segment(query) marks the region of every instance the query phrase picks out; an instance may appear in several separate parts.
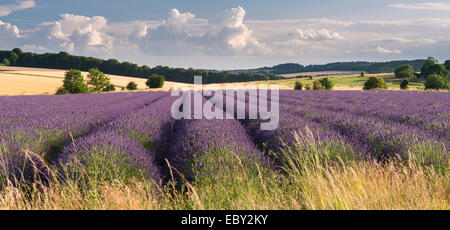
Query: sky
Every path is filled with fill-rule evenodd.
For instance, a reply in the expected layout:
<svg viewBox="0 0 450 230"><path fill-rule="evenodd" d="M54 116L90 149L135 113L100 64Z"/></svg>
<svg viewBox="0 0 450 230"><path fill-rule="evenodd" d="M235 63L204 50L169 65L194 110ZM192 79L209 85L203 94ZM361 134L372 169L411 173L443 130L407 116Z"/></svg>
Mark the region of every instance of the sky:
<svg viewBox="0 0 450 230"><path fill-rule="evenodd" d="M342 61L381 61L415 59L422 59L432 56L441 61L450 59L450 0L411 0L322 0L318 1L288 0L137 0L120 1L116 0L0 0L0 49L7 50L18 47L25 51L41 53L65 51L75 55L82 55L108 59L112 58L150 66L165 65L173 67L216 69L248 69L290 62L305 64L320 64Z"/></svg>

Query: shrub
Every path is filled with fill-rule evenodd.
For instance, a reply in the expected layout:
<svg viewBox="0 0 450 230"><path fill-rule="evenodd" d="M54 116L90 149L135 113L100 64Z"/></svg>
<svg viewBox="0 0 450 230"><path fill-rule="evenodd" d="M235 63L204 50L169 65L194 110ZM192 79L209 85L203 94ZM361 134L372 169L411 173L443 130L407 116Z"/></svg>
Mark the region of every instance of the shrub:
<svg viewBox="0 0 450 230"><path fill-rule="evenodd" d="M425 84L425 89L450 89L450 85L447 79L437 74L432 74L428 76L426 81Z"/></svg>
<svg viewBox="0 0 450 230"><path fill-rule="evenodd" d="M58 87L56 94L68 94L69 93L64 87L60 87L59 89Z"/></svg>
<svg viewBox="0 0 450 230"><path fill-rule="evenodd" d="M415 78L415 73L413 67L410 65L405 65L398 67L395 71L395 77L405 79Z"/></svg>
<svg viewBox="0 0 450 230"><path fill-rule="evenodd" d="M305 90L312 90L312 85L310 84L306 84L305 86Z"/></svg>
<svg viewBox="0 0 450 230"><path fill-rule="evenodd" d="M112 92L116 90L115 86L113 84L109 84L106 88L103 89L104 92Z"/></svg>
<svg viewBox="0 0 450 230"><path fill-rule="evenodd" d="M319 80L322 85L324 89L328 90L332 90L334 86L334 82L333 84L329 78L325 78L320 80Z"/></svg>
<svg viewBox="0 0 450 230"><path fill-rule="evenodd" d="M406 90L410 87L408 87L409 81L405 79L405 80L402 81L400 85L400 87L402 90Z"/></svg>
<svg viewBox="0 0 450 230"><path fill-rule="evenodd" d="M81 71L77 70L71 69L65 73L65 77L63 81L63 85L62 88L58 89L59 92L63 92L73 94L86 93L90 92L87 85L84 81L84 79L81 73Z"/></svg>
<svg viewBox="0 0 450 230"><path fill-rule="evenodd" d="M97 92L104 91L105 88L111 85L110 80L110 78L106 76L103 72L99 71L99 69L95 68L93 68L89 70L89 73L87 77L88 79L88 85L92 86L91 87L91 91L93 92Z"/></svg>
<svg viewBox="0 0 450 230"><path fill-rule="evenodd" d="M137 84L135 82L131 81L132 82L129 82L126 88L129 90L137 90Z"/></svg>
<svg viewBox="0 0 450 230"><path fill-rule="evenodd" d="M365 73L364 71L360 73L360 77L365 78L366 76L366 71Z"/></svg>
<svg viewBox="0 0 450 230"><path fill-rule="evenodd" d="M313 90L324 90L324 88L321 82L317 80L313 82Z"/></svg>
<svg viewBox="0 0 450 230"><path fill-rule="evenodd" d="M297 82L296 80L294 89L297 90L303 90L304 85L302 85L304 84L298 81Z"/></svg>
<svg viewBox="0 0 450 230"><path fill-rule="evenodd" d="M385 82L383 78L377 77L369 77L368 81L365 82L363 90L381 89L386 89L388 88L386 83Z"/></svg>
<svg viewBox="0 0 450 230"><path fill-rule="evenodd" d="M150 88L162 88L164 84L165 79L164 76L156 74L154 74L147 80L146 85Z"/></svg>
<svg viewBox="0 0 450 230"><path fill-rule="evenodd" d="M307 77L311 80L314 78L311 76Z"/></svg>

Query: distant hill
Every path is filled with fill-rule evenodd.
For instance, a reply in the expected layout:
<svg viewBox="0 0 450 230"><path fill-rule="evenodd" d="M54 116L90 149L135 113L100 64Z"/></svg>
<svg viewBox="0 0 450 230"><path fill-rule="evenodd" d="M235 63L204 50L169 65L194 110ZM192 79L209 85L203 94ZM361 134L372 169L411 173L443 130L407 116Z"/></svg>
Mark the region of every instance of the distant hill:
<svg viewBox="0 0 450 230"><path fill-rule="evenodd" d="M321 65L309 65L305 66L300 64L294 63L290 63L282 64L271 67L266 67L255 69L243 70L239 70L231 71L236 73L245 72L261 73L282 74L286 74L308 72L336 71L363 71L374 74L379 73L387 73L394 72L397 67L408 64L412 66L416 71L420 71L421 67L422 67L426 60L424 59L420 59L416 60L403 60L383 62L338 62Z"/></svg>

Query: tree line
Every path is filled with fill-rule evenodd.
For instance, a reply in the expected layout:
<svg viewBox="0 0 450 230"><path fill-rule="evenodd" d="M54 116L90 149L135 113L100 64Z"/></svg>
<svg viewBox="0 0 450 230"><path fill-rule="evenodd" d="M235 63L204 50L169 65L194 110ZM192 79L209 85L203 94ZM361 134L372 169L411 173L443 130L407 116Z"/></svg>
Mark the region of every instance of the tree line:
<svg viewBox="0 0 450 230"><path fill-rule="evenodd" d="M194 76L203 76L203 84L240 82L259 81L268 79L273 80L283 79L283 77L274 74L252 73L248 72L244 73L234 73L227 71L213 71L197 69L172 68L165 66L158 66L151 68L145 65L141 66L128 62L120 62L115 59L110 59L106 60L97 58L71 55L66 52L38 54L29 52L22 52L22 50L16 48L11 51L0 51L0 63L7 65L25 67L47 68L58 69L75 69L85 71L95 68L107 74L126 76L141 78L147 78L155 74L164 76L167 81L171 81L185 83L194 83Z"/></svg>
<svg viewBox="0 0 450 230"><path fill-rule="evenodd" d="M290 63L282 64L271 67L265 67L256 69L248 70L237 70L234 72L249 72L247 71L259 73L286 74L308 72L337 71L363 71L374 74L377 73L392 73L398 66L405 65L410 65L417 71L419 71L425 62L427 60L421 59L416 60L404 60L384 62L338 62L321 65L303 65L295 63Z"/></svg>
<svg viewBox="0 0 450 230"><path fill-rule="evenodd" d="M425 90L432 89L436 90L445 89L450 90L450 60L446 60L442 65L434 57L430 57L425 60L419 71L415 71L414 67L409 64L403 65L396 68L394 73L395 77L402 80L400 84L400 89L407 90L410 81L420 82L424 84ZM324 78L319 80L314 81L313 84L304 84L300 81L296 81L294 87L295 90L332 90L335 84L328 78ZM371 76L364 84L363 90L384 89L388 89L388 86L382 77L375 76ZM366 78L366 73L364 70L360 75L361 78Z"/></svg>
<svg viewBox="0 0 450 230"><path fill-rule="evenodd" d="M409 81L423 81L426 89L450 89L450 83L449 79L450 69L450 60L446 60L443 64L440 64L438 60L433 57L428 57L420 69L420 72L416 72L411 65L403 65L399 67L395 70L395 77L402 79L401 88L403 89L407 89Z"/></svg>

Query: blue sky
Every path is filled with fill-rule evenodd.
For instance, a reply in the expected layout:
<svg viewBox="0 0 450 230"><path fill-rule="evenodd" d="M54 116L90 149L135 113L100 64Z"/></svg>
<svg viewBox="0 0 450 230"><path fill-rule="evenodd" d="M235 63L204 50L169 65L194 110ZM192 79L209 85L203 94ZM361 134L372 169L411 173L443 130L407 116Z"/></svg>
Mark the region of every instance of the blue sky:
<svg viewBox="0 0 450 230"><path fill-rule="evenodd" d="M360 60L374 61L425 58L433 55L441 60L450 59L450 1L435 0L431 1L377 0L323 0L319 1L285 0L272 1L266 0L189 0L130 0L124 1L90 0L67 1L55 0L0 0L0 49L9 49L19 47L27 51L40 52L58 52L62 50L75 54L131 61L151 66L160 65L216 69L229 69L268 66L286 62L294 62L308 64Z"/></svg>

